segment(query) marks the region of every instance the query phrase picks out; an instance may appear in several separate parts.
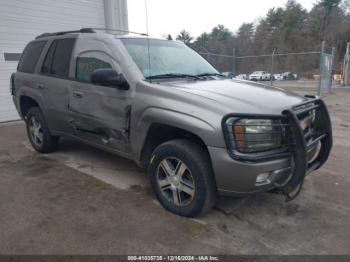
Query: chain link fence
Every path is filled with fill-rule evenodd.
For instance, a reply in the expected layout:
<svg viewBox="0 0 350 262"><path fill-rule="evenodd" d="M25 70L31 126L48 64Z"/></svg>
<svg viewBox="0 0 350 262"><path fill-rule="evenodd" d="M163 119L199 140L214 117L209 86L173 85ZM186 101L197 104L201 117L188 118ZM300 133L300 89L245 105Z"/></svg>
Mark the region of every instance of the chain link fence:
<svg viewBox="0 0 350 262"><path fill-rule="evenodd" d="M332 83L331 79L332 75L333 62L335 54L335 49L330 50L326 48L325 42L322 42L322 47L320 51L315 50L311 51L288 53L282 53L277 50L270 54L238 56L233 48L233 54L220 54L208 52L200 52L200 54L218 70L228 77L234 77L242 79L258 81L263 81L268 84L289 90L290 89L303 93L320 95L321 91L330 91Z"/></svg>
<svg viewBox="0 0 350 262"><path fill-rule="evenodd" d="M213 53L209 52L199 52L202 56L204 58L210 63L219 71L225 73L223 72L231 73L233 76L234 72L234 69L235 59L233 55L229 55Z"/></svg>

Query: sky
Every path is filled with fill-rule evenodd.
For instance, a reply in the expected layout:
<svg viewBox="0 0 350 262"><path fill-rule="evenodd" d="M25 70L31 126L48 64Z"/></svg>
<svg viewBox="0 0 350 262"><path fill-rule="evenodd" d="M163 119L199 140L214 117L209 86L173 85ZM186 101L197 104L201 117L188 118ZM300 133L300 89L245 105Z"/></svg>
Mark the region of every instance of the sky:
<svg viewBox="0 0 350 262"><path fill-rule="evenodd" d="M287 0L128 0L129 30L142 33L147 33L146 20L145 1L147 1L149 35L157 37L163 37L170 34L175 38L178 33L183 29L189 31L192 36L196 37L205 32L210 32L210 30L221 23L235 33L243 22L256 22L260 18L264 17L269 9L273 7L279 7L284 6ZM299 0L298 2L309 11L317 0Z"/></svg>

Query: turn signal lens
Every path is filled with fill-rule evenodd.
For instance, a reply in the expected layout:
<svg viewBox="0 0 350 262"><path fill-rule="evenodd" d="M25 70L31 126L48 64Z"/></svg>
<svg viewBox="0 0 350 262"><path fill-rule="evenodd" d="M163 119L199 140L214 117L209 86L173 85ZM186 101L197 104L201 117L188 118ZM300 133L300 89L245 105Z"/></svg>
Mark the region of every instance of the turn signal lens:
<svg viewBox="0 0 350 262"><path fill-rule="evenodd" d="M233 126L234 132L236 138L237 144L238 146L243 147L244 145L244 129L238 124L240 123L238 123Z"/></svg>

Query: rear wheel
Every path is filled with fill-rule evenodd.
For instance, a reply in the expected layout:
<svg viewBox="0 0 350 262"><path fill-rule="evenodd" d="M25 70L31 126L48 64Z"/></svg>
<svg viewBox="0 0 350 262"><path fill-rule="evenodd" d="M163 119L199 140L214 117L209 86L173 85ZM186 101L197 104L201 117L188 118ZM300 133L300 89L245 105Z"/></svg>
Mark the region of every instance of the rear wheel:
<svg viewBox="0 0 350 262"><path fill-rule="evenodd" d="M53 136L51 135L49 130L47 126L43 115L41 111L38 107L34 107L29 110L26 116L26 122L27 134L33 148L37 151L41 153L49 153L55 151L57 148L59 140L59 137Z"/></svg>
<svg viewBox="0 0 350 262"><path fill-rule="evenodd" d="M215 201L216 193L216 188L209 157L206 151L194 142L182 139L178 139L167 142L161 145L153 152L149 166L148 173L152 188L157 198L164 208L174 213L182 216L193 217L212 208Z"/></svg>

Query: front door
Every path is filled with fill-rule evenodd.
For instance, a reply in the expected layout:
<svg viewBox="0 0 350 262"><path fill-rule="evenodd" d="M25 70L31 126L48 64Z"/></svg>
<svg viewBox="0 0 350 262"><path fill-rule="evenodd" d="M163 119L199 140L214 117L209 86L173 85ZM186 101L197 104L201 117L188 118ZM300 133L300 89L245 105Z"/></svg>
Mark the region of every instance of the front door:
<svg viewBox="0 0 350 262"><path fill-rule="evenodd" d="M122 153L128 153L128 132L129 116L131 111L129 95L130 91L120 90L114 87L109 87L97 85L91 83L91 74L95 69L104 68L112 68L120 72L116 63L110 56L103 52L97 51L87 51L78 55L76 61L76 70L75 75L76 81L71 82L69 93L69 110L71 117L69 121L75 130L76 135L85 140L94 144L105 146Z"/></svg>

